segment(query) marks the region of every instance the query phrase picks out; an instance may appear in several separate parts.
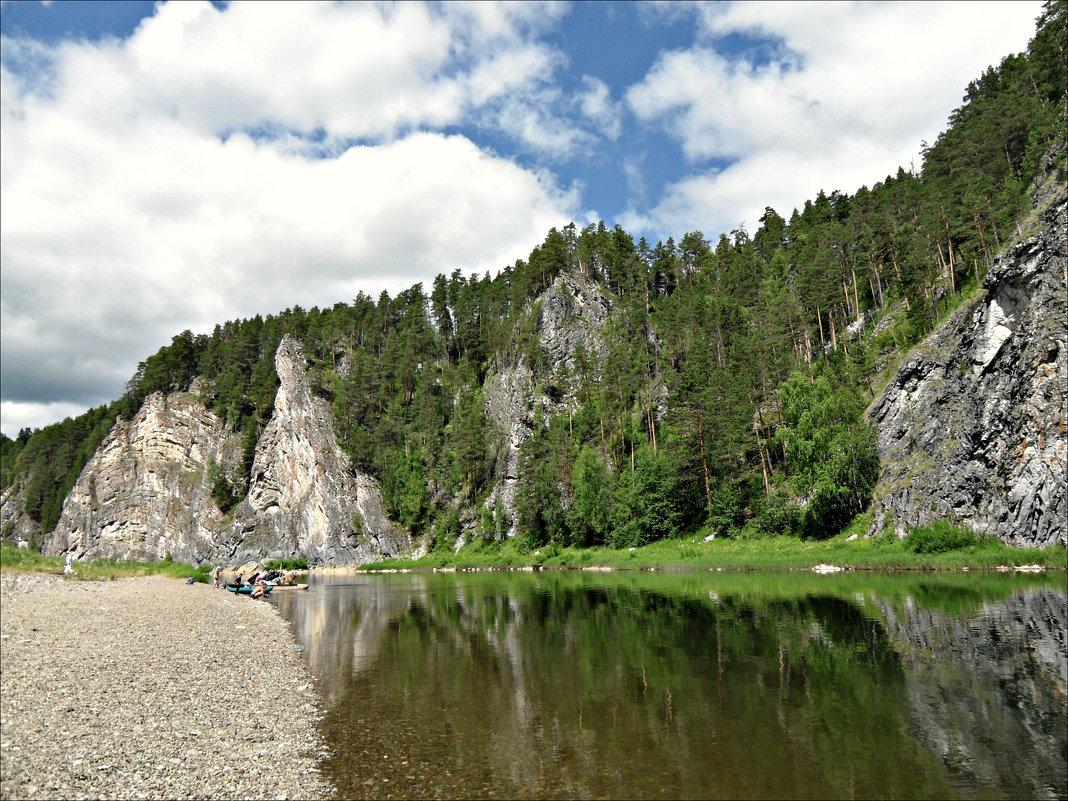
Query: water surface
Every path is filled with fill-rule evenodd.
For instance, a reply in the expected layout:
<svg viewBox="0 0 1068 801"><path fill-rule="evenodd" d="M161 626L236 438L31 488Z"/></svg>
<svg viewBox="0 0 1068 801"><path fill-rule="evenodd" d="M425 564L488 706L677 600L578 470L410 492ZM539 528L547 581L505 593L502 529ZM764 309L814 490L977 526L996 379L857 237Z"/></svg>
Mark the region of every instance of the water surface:
<svg viewBox="0 0 1068 801"><path fill-rule="evenodd" d="M336 753L323 768L346 798L1068 798L1068 653L1064 578L992 575L752 574L551 571L538 573L380 574L313 578L308 592L279 594L272 599L292 623L326 699L325 737Z"/></svg>

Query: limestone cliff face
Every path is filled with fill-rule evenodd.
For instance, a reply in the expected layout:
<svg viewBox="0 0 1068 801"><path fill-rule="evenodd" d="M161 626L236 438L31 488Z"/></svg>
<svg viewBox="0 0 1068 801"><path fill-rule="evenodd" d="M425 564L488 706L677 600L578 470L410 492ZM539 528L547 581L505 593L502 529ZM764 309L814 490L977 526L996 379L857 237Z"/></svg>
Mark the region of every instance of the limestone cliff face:
<svg viewBox="0 0 1068 801"><path fill-rule="evenodd" d="M24 543L28 546L32 543L35 550L40 543L40 526L25 513L25 489L19 481L10 485L0 493L0 529L5 537L17 543Z"/></svg>
<svg viewBox="0 0 1068 801"><path fill-rule="evenodd" d="M371 477L351 471L349 459L338 447L327 402L312 393L305 372L305 363L299 342L287 335L278 348L274 365L280 381L272 418L257 444L247 498L235 509L230 561L238 563L269 557L307 556L309 563L350 564L377 560L388 555L400 555L412 550L411 537L387 520L378 484Z"/></svg>
<svg viewBox="0 0 1068 801"><path fill-rule="evenodd" d="M66 499L58 525L46 538L44 553L59 554L73 547L79 559L111 558L158 561L170 553L177 560L199 563L214 556L227 536L229 521L212 499L209 467L212 461L230 469L240 461L240 439L194 396L182 393L165 396L158 392L147 398L137 415L130 421L119 420L83 470Z"/></svg>
<svg viewBox="0 0 1068 801"><path fill-rule="evenodd" d="M513 537L518 522L515 510L515 489L518 476L520 448L533 432L537 408L542 410L544 418L578 408L572 379L567 376L576 370L576 353L584 348L593 379L599 378L600 365L607 350L601 333L608 319L611 309L610 301L597 284L580 275L566 272L560 274L540 299L540 317L537 331L538 343L548 352L548 369L539 374L522 354L513 362L494 371L487 377L484 393L486 414L490 423L499 433L502 444L497 455L497 483L486 504L492 509L500 499L508 521L507 534Z"/></svg>
<svg viewBox="0 0 1068 801"><path fill-rule="evenodd" d="M890 524L903 536L905 528L949 518L1015 545L1044 546L1065 541L1068 504L1066 393L1068 386L1068 320L1066 240L1068 197L1061 185L1044 214L1044 230L1011 248L990 270L979 299L963 307L919 349L908 358L869 414L878 426L882 472L874 495L875 532Z"/></svg>
<svg viewBox="0 0 1068 801"><path fill-rule="evenodd" d="M387 521L379 488L373 478L351 471L348 460L337 444L327 403L311 393L299 342L287 336L276 353L276 367L280 380L273 415L257 445L247 496L229 516L222 513L211 496L213 462L233 484L245 482L237 473L241 460L241 438L193 394L150 395L132 421L118 421L85 468L66 499L57 528L46 537L44 553L58 554L72 548L79 559L111 558L158 561L170 553L175 560L199 563L207 561L238 565L267 558L306 556L310 564L352 564L411 552L411 537ZM16 499L5 499L4 509L21 508Z"/></svg>

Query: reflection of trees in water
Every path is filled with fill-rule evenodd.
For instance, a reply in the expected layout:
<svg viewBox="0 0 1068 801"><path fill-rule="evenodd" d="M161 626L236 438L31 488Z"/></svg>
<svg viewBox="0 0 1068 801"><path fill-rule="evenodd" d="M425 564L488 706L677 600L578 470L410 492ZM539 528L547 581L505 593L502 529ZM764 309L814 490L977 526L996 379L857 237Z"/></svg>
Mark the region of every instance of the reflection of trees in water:
<svg viewBox="0 0 1068 801"><path fill-rule="evenodd" d="M361 783L342 791L379 796L386 785L401 795L629 795L633 796L802 795L938 796L952 792L935 756L947 767L957 790L967 796L989 786L1011 796L1028 774L1042 776L1051 767L1036 756L1018 770L984 764L986 756L998 763L1002 737L985 750L970 746L957 730L977 728L974 717L947 714L926 702L945 676L916 667L928 663L957 664L972 697L991 698L987 680L1021 684L989 701L1011 725L1016 749L1057 750L1057 742L1026 734L1064 720L1064 593L1059 617L1018 610L1015 618L1045 620L1045 633L1023 626L1029 646L1061 657L1061 677L1006 666L994 678L974 669L978 659L1001 660L1008 654L977 649L964 658L955 638L1005 644L996 609L1027 602L987 603L978 634L973 613L961 612L958 626L944 623L957 612L910 613L909 593L885 602L841 584L796 582L794 592L689 579L602 580L584 576L411 576L360 579L358 584L310 596L288 610L332 710L324 722L329 740L344 745L332 769ZM957 782L944 742L962 742L961 760L979 755L979 769ZM964 604L950 593L945 607L974 610L985 595ZM1022 693L1035 700L1029 711L1015 711ZM1049 706L1059 686L1063 704Z"/></svg>

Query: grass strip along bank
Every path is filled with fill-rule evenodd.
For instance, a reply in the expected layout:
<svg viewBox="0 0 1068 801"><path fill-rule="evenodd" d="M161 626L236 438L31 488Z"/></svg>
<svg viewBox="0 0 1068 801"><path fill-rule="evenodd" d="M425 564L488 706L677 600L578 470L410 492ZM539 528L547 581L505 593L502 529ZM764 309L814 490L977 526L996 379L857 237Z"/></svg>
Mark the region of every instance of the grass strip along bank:
<svg viewBox="0 0 1068 801"><path fill-rule="evenodd" d="M1062 543L1048 548L1009 547L996 538L942 521L911 530L906 538L900 540L891 530L874 537L864 537L871 519L862 514L839 536L822 541L746 530L733 537L715 537L706 529L686 538L661 540L643 546L621 549L602 547L563 547L554 543L534 547L521 538L502 540L477 539L456 550L448 549L432 552L417 560L394 559L362 566L365 570L414 568L499 569L526 567L562 568L734 570L809 570L824 564L859 570L996 570L1037 566L1050 570L1068 570L1068 551Z"/></svg>
<svg viewBox="0 0 1068 801"><path fill-rule="evenodd" d="M384 569L457 568L502 569L524 567L561 568L736 570L770 570L811 569L823 564L859 570L990 570L1035 565L1051 570L1065 570L1068 565L1068 553L1062 545L1049 548L1011 548L998 543L985 543L943 552L915 553L902 542L879 539L848 541L841 539L813 542L797 538L777 537L764 540L664 540L633 549L559 547L551 544L531 551L512 541L476 542L450 553L432 553L417 560L394 559L361 566L366 570Z"/></svg>
<svg viewBox="0 0 1068 801"><path fill-rule="evenodd" d="M75 575L65 577L80 580L114 580L120 578L156 575L161 575L177 579L187 579L191 576L197 583L209 583L212 565L207 563L199 566L178 562L166 557L163 561L155 563L124 560L104 559L89 561L78 561L74 563ZM6 571L63 575L65 560L63 556L47 556L37 552L23 550L5 544L0 549L0 567Z"/></svg>
<svg viewBox="0 0 1068 801"><path fill-rule="evenodd" d="M1068 570L1068 551L1062 544L1043 549L1010 547L993 538L982 537L964 529L938 524L913 531L904 541L890 533L880 537L850 539L850 530L838 538L817 541L785 536L705 540L700 537L658 541L644 546L619 550L605 547L562 547L554 543L534 548L519 538L493 541L477 539L457 550L434 551L418 559L395 558L360 566L364 570L422 569L597 568L624 570L659 569L710 570L810 570L822 564L857 570L994 570L1038 566L1047 570ZM163 575L205 583L210 581L211 564L196 566L167 560L151 563L105 559L76 562L74 579L107 580L131 576ZM0 563L4 570L63 575L64 557L49 556L5 546L0 549ZM277 560L267 560L268 567Z"/></svg>

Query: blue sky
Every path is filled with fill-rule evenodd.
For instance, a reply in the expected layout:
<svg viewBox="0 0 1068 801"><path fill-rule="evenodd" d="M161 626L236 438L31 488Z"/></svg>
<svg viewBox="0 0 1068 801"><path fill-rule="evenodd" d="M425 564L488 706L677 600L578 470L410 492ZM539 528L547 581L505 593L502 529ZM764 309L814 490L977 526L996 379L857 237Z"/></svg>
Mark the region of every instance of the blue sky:
<svg viewBox="0 0 1068 801"><path fill-rule="evenodd" d="M652 242L698 229L711 239L742 224L753 232L766 205L787 216L820 190L852 192L920 162L921 142L934 140L971 80L1005 56L1027 48L1039 2L807 3L522 3L38 2L3 0L0 17L0 428L11 437L23 426L39 427L118 397L136 365L185 328L205 333L226 320L397 292L444 272L494 273L528 254L552 226L616 223Z"/></svg>

